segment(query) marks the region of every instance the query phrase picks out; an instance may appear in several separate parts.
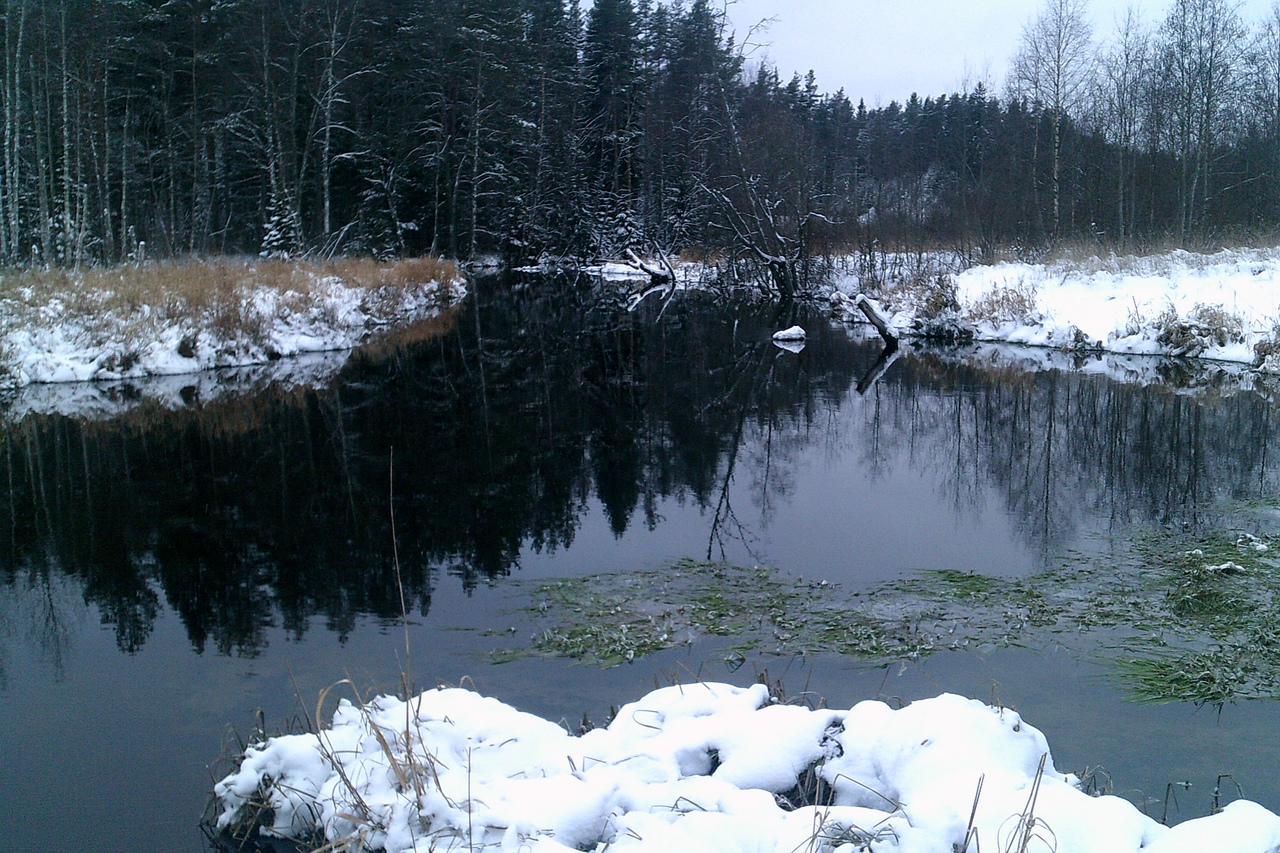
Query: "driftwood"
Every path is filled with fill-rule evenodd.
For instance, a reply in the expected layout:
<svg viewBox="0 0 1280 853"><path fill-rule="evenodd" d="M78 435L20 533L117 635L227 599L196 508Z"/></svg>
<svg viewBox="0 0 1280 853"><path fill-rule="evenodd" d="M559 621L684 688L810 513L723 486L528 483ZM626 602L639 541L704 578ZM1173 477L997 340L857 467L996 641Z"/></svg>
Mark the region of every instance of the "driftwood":
<svg viewBox="0 0 1280 853"><path fill-rule="evenodd" d="M654 293L663 293L663 302L659 315L664 314L676 291L676 276L673 268L665 254L661 252L655 252L665 269L658 269L640 259L629 247L625 252L628 258L628 265L649 275L651 285L630 295L627 300L627 311L634 311L645 298Z"/></svg>
<svg viewBox="0 0 1280 853"><path fill-rule="evenodd" d="M633 250L629 248L625 252L629 260L628 265L649 275L652 283L657 284L665 282L675 283L675 273L669 261L664 254L658 252L658 257L662 262L664 269L659 269L648 264L637 256Z"/></svg>
<svg viewBox="0 0 1280 853"><path fill-rule="evenodd" d="M851 314L855 308L859 309L877 330L889 348L897 348L899 341L897 335L890 326L882 308L873 300L860 293L852 297L836 290L832 295L833 304L842 311Z"/></svg>
<svg viewBox="0 0 1280 853"><path fill-rule="evenodd" d="M877 330L885 342L888 348L896 348L898 344L898 338L896 334L890 327L879 304L859 292L852 301L863 313Z"/></svg>

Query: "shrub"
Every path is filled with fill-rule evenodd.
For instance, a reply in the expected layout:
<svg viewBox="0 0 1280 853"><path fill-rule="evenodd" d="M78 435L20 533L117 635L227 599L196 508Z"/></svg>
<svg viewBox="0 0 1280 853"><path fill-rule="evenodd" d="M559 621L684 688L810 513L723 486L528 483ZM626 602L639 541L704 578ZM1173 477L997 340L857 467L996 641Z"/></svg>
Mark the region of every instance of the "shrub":
<svg viewBox="0 0 1280 853"><path fill-rule="evenodd" d="M997 285L982 295L968 310L968 316L974 322L988 322L996 326L1012 323L1023 324L1032 324L1040 322L1041 316L1037 310L1037 288L1035 283L1020 278L1017 283L1012 285Z"/></svg>
<svg viewBox="0 0 1280 853"><path fill-rule="evenodd" d="M1153 322L1154 329L1158 330L1157 341L1173 357L1197 357L1210 347L1222 347L1232 343L1242 343L1245 339L1242 319L1220 307L1197 304L1186 318L1179 318L1175 309L1170 304Z"/></svg>

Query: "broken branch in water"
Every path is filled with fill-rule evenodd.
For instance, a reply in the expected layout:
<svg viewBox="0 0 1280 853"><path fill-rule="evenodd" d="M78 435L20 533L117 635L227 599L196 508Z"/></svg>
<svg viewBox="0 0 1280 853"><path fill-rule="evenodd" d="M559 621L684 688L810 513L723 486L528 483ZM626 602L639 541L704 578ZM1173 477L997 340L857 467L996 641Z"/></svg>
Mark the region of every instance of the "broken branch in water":
<svg viewBox="0 0 1280 853"><path fill-rule="evenodd" d="M890 348L898 346L898 340L897 336L890 327L879 304L859 292L853 299L854 304L863 312L885 341Z"/></svg>
<svg viewBox="0 0 1280 853"><path fill-rule="evenodd" d="M625 252L629 260L628 265L649 275L653 283L669 282L674 284L675 276L669 262L660 253L659 256L666 266L665 270L659 269L648 264L638 257L632 249L628 248Z"/></svg>
<svg viewBox="0 0 1280 853"><path fill-rule="evenodd" d="M840 309L850 314L855 307L860 310L877 330L890 350L897 347L899 342L897 335L890 326L883 310L878 303L863 294L859 293L852 297L838 291L833 294L833 300Z"/></svg>

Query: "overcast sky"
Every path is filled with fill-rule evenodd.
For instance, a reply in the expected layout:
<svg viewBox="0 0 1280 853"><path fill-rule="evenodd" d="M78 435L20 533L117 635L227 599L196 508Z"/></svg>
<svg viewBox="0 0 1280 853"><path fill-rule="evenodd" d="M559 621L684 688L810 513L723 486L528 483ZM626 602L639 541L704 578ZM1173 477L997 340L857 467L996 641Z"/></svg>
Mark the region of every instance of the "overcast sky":
<svg viewBox="0 0 1280 853"><path fill-rule="evenodd" d="M1002 90L1007 61L1017 48L1022 28L1042 9L1043 0L737 0L728 6L729 16L741 44L751 26L768 18L776 19L753 38L760 45L750 59L769 58L785 81L795 72L815 71L820 91L833 92L842 87L855 104L862 97L869 106L883 105L892 100L904 101L914 91L922 96L949 93L981 80ZM1091 0L1090 7L1095 39L1111 36L1115 21L1131 4L1128 0ZM1144 20L1154 24L1162 20L1170 0L1147 0L1137 4ZM1250 25L1263 17L1272 0L1245 0L1241 12Z"/></svg>

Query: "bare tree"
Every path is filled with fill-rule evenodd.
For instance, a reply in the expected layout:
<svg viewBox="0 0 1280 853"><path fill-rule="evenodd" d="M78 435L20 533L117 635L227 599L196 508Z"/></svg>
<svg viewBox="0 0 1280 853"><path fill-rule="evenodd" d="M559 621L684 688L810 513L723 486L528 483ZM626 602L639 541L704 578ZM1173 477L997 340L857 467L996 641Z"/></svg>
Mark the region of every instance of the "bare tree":
<svg viewBox="0 0 1280 853"><path fill-rule="evenodd" d="M1178 231L1181 237L1200 222L1204 209L1213 198L1212 176L1216 146L1228 136L1241 83L1241 63L1247 33L1239 14L1239 3L1232 0L1175 0L1160 30L1157 107L1168 116L1167 143L1180 162Z"/></svg>
<svg viewBox="0 0 1280 853"><path fill-rule="evenodd" d="M1143 131L1144 101L1150 82L1151 54L1151 35L1140 19L1137 10L1130 5L1123 18L1119 19L1113 39L1101 52L1095 79L1094 110L1098 125L1115 147L1116 167L1116 235L1121 246L1133 237L1136 227L1136 195L1133 189L1135 162Z"/></svg>
<svg viewBox="0 0 1280 853"><path fill-rule="evenodd" d="M1252 111L1261 136L1268 142L1268 164L1273 186L1280 184L1280 0L1276 0L1255 35L1249 55L1249 78L1253 83L1250 99L1256 106Z"/></svg>
<svg viewBox="0 0 1280 853"><path fill-rule="evenodd" d="M1051 118L1053 131L1051 173L1053 236L1058 235L1061 219L1061 154L1063 121L1080 108L1087 96L1092 68L1091 28L1086 16L1086 0L1046 0L1046 4L1037 18L1023 29L1020 47L1012 63L1010 85L1015 96L1024 98L1047 112Z"/></svg>

